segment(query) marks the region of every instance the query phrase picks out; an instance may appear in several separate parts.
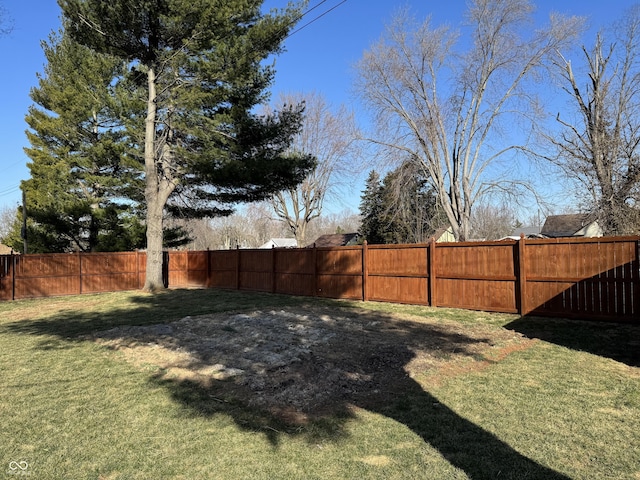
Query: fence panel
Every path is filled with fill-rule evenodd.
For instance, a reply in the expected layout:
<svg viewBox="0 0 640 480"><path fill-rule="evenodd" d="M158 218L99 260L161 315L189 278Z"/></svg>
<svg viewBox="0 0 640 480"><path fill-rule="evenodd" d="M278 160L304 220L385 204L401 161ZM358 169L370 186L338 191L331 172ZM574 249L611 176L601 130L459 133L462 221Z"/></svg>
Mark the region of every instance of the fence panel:
<svg viewBox="0 0 640 480"><path fill-rule="evenodd" d="M295 295L312 296L316 294L315 275L315 257L314 249L273 249L274 281L274 292L284 294Z"/></svg>
<svg viewBox="0 0 640 480"><path fill-rule="evenodd" d="M173 287L182 288L207 287L210 274L208 263L209 251L170 251L168 254L168 284Z"/></svg>
<svg viewBox="0 0 640 480"><path fill-rule="evenodd" d="M454 243L438 244L435 250L436 292L436 305L440 306L512 313L518 313L516 262L515 253L517 244L513 241L506 242Z"/></svg>
<svg viewBox="0 0 640 480"><path fill-rule="evenodd" d="M272 272L273 262L272 251L267 249L258 249L254 250L238 250L240 258L239 263L239 289L244 290L270 292L273 288L272 282L273 278Z"/></svg>
<svg viewBox="0 0 640 480"><path fill-rule="evenodd" d="M210 277L208 283L210 288L219 288L230 289L237 288L237 276L238 254L238 250L220 250L209 252L209 265Z"/></svg>
<svg viewBox="0 0 640 480"><path fill-rule="evenodd" d="M363 247L339 247L337 248L316 248L316 275L317 295L328 298L363 299Z"/></svg>
<svg viewBox="0 0 640 480"><path fill-rule="evenodd" d="M611 320L638 320L640 313L638 294L640 290L640 268L638 264L638 242L635 238L609 238L584 240L566 239L558 239L554 241L528 241L526 251L527 274L526 285L528 311L537 314Z"/></svg>
<svg viewBox="0 0 640 480"><path fill-rule="evenodd" d="M428 283L429 279L429 266L428 259L429 247L425 245L396 245L392 246L383 245L367 247L366 256L367 275L366 280L366 296L368 300L428 305L429 301Z"/></svg>
<svg viewBox="0 0 640 480"><path fill-rule="evenodd" d="M75 254L39 254L37 255L17 255L14 260L15 264L14 276L15 292L14 298L18 299L77 294L81 293L80 270L80 257Z"/></svg>
<svg viewBox="0 0 640 480"><path fill-rule="evenodd" d="M139 277L138 258L137 252L127 252L125 253L102 253L84 254L79 256L79 261L81 264L81 287L83 293L93 293L132 290L139 288L140 281Z"/></svg>

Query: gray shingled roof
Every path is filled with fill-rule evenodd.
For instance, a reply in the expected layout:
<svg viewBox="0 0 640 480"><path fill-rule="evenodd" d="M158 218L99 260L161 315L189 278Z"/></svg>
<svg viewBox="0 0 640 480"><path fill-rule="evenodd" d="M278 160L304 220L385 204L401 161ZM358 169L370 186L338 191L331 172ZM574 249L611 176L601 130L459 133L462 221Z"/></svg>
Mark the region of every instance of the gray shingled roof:
<svg viewBox="0 0 640 480"><path fill-rule="evenodd" d="M316 247L332 247L352 245L357 243L358 237L358 233L348 233L346 234L331 234L323 235L317 238L314 242L307 246L312 248L315 244Z"/></svg>
<svg viewBox="0 0 640 480"><path fill-rule="evenodd" d="M547 217L544 225L540 233L543 235L550 237L565 237L572 236L577 232L594 221L596 221L591 214L566 214L564 215L556 215Z"/></svg>

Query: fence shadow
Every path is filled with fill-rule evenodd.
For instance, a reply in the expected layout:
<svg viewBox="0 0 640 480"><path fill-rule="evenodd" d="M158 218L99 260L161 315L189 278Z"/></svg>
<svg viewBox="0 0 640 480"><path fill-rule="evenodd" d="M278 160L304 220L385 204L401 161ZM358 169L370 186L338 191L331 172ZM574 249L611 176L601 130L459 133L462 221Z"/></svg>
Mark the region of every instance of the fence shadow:
<svg viewBox="0 0 640 480"><path fill-rule="evenodd" d="M636 324L600 322L574 319L566 319L550 317L524 316L504 326L506 328L521 333L530 338L536 338L578 351L583 351L624 363L633 367L640 367L640 325Z"/></svg>
<svg viewBox="0 0 640 480"><path fill-rule="evenodd" d="M81 313L66 311L45 320L13 322L4 326L8 330L25 334L57 336L62 341L116 341L121 346L149 342L189 354L189 363L179 365L184 370L201 371L225 365L241 367L249 381L244 382L199 375L167 375L171 369L167 367L151 375L148 382L163 386L188 415L206 416L229 415L243 430L263 432L276 447L283 436L305 436L312 442L318 439L334 440L348 436L347 423L354 415L354 406L378 413L405 425L438 451L453 465L475 479L496 478L563 479L567 477L523 455L488 431L461 416L438 400L407 374L407 365L421 352L434 358L456 354L475 358L480 346L491 343L491 339L468 335L439 325L397 321L384 314L299 302L296 307L304 316L291 317L292 306L270 310L270 320L241 311L217 320L219 328L209 337L196 329L208 327L202 322L187 337L180 335L176 324L165 324L172 316L158 309L158 300L152 296L140 296L139 311L113 309L92 319ZM163 294L162 304L193 301L194 309L201 294L182 291ZM272 357L286 355L286 339L297 341L296 361L269 364L264 351ZM270 342L269 331L276 336L290 332L275 348L264 346ZM247 342L244 325L257 334L254 342ZM97 327L108 331L89 336ZM294 392L308 392L301 401ZM206 340L218 342L213 350ZM148 308L156 304L157 316ZM241 337L244 348L237 348Z"/></svg>

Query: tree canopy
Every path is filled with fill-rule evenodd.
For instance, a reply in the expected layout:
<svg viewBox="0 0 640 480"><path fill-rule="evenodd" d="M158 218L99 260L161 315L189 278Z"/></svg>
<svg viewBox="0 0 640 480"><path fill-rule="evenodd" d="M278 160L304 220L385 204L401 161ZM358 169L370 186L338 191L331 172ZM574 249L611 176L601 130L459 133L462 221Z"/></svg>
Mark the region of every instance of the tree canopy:
<svg viewBox="0 0 640 480"><path fill-rule="evenodd" d="M26 117L29 128L26 134L31 145L24 150L31 159L29 166L31 177L20 185L27 199L28 211L27 237L30 245L29 252L102 251L129 250L143 246L144 232L137 210L140 198L141 174L140 164L128 155L123 126L117 114L122 109L111 81L123 67L122 62L111 56L97 55L70 39L64 32L52 35L42 45L47 63L43 74L38 75L39 85L31 90L32 105ZM22 243L14 233L12 247L22 251ZM21 217L13 229L20 231Z"/></svg>
<svg viewBox="0 0 640 480"><path fill-rule="evenodd" d="M366 181L365 189L362 193L360 207L362 221L360 233L370 244L386 244L419 243L427 242L437 229L443 226L446 221L438 204L437 196L426 180L411 162L405 162L393 171L388 172L382 180L377 172L371 171Z"/></svg>
<svg viewBox="0 0 640 480"><path fill-rule="evenodd" d="M358 92L373 114L376 130L367 138L392 160L403 161L407 158L420 169L436 191L441 206L456 239L464 240L470 237L472 212L475 203L496 191L517 193L521 183L496 175L497 160L522 145L497 141L496 132L509 121L528 120L535 109L527 102L536 98L530 80L550 63L555 52L573 40L582 28L582 19L552 16L546 28L533 31L526 26L532 19L534 8L529 0L474 0L467 3L466 30L470 35L467 42L460 42L460 33L448 27L433 27L430 18L419 24L405 11L392 20L383 37L365 52L358 66Z"/></svg>
<svg viewBox="0 0 640 480"><path fill-rule="evenodd" d="M292 155L287 152L294 135L299 131L303 108L292 104L270 115L257 115L254 108L268 98L268 88L274 80L274 68L265 62L268 57L281 51L281 44L299 16L296 6L267 16L261 13L262 0L235 0L224 2L200 0L60 0L66 33L76 42L95 53L112 57L125 67L115 73L109 85L121 99L118 114L129 158L140 165L144 197L147 257L146 290L162 288L163 218L168 210L186 216L209 216L229 214L235 202L260 200L300 182L315 163L309 155Z"/></svg>
<svg viewBox="0 0 640 480"><path fill-rule="evenodd" d="M594 213L606 235L634 234L640 233L640 78L638 74L640 30L640 4L625 12L623 19L616 23L611 33L599 32L592 47L582 47L582 53L587 67L584 71L576 70L570 59L558 54L555 65L563 90L571 101L569 113L558 113L556 119L561 128L560 133L547 134L546 138L555 148L555 155L548 158L561 167L567 175L582 186L582 198L588 210Z"/></svg>
<svg viewBox="0 0 640 480"><path fill-rule="evenodd" d="M277 193L273 196L271 203L276 214L287 226L296 239L299 246L304 246L308 243L307 232L309 224L321 215L326 197L337 194L341 182L351 172L354 159L357 155L353 114L343 105L336 109L331 106L322 95L315 93L282 95L279 101L279 105L296 104L305 104L305 112L301 131L295 137L291 146L291 151L312 155L316 160L316 166L299 185Z"/></svg>

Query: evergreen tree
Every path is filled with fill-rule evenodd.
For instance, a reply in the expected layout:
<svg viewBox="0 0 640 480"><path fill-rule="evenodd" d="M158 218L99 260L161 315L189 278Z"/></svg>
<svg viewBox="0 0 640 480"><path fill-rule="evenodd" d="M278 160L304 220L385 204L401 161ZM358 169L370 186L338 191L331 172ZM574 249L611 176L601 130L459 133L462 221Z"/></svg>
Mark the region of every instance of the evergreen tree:
<svg viewBox="0 0 640 480"><path fill-rule="evenodd" d="M425 178L416 172L412 164L405 162L401 166L385 175L384 179L380 180L378 173L374 171L370 172L361 198L360 209L362 220L360 234L371 244L421 243L427 241L437 228L446 223L446 219L439 211L437 203L437 197Z"/></svg>
<svg viewBox="0 0 640 480"><path fill-rule="evenodd" d="M34 103L29 109L26 120L30 128L26 133L31 146L25 150L31 161L28 165L32 176L20 185L27 198L28 218L27 233L30 253L47 252L128 250L143 246L144 234L140 219L135 215L136 198L131 196L140 185L141 166L126 154L122 124L116 116L121 107L111 83L113 78L124 66L119 59L105 55L97 55L72 40L64 32L51 35L42 45L47 61L43 75L39 75L39 86L31 90L31 97ZM20 211L11 239L14 250L22 251L22 240L14 233L21 230L22 215Z"/></svg>
<svg viewBox="0 0 640 480"><path fill-rule="evenodd" d="M112 83L117 91L129 93L131 109L121 112L134 157L144 166L144 198L146 211L147 261L145 289L150 291L162 287L163 216L166 209L177 210L188 216L209 216L229 213L234 202L260 200L300 182L315 163L310 156L286 156L287 148L300 127L302 108L292 106L264 118L255 114L255 107L266 99L266 89L272 84L274 69L263 62L271 55L280 51L280 45L299 16L298 8L290 8L280 14L264 15L259 11L263 0L231 0L224 2L203 0L59 0L68 33L78 42L97 53L112 55L127 65L128 69L114 76Z"/></svg>
<svg viewBox="0 0 640 480"><path fill-rule="evenodd" d="M381 244L385 243L385 238L383 233L382 222L383 205L382 202L382 189L379 174L373 169L369 174L365 184L365 188L362 193L360 205L360 213L362 220L359 234L370 244Z"/></svg>
<svg viewBox="0 0 640 480"><path fill-rule="evenodd" d="M381 233L386 243L398 244L403 243L422 243L428 241L433 234L435 230L446 223L446 219L438 207L437 196L420 170L413 164L409 162L404 162L396 169L386 174L381 186L382 208L381 222L382 228Z"/></svg>

